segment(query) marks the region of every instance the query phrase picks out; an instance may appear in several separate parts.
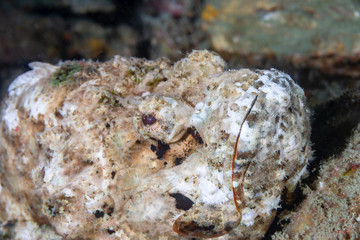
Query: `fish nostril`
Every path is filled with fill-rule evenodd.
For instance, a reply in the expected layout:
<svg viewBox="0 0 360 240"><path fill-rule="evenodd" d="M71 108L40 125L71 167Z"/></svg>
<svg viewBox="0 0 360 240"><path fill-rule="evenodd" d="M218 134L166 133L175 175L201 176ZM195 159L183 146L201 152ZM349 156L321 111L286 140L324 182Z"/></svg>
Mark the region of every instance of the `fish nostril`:
<svg viewBox="0 0 360 240"><path fill-rule="evenodd" d="M145 126L149 125L153 125L157 120L153 115L149 114L146 114L142 116L142 121Z"/></svg>

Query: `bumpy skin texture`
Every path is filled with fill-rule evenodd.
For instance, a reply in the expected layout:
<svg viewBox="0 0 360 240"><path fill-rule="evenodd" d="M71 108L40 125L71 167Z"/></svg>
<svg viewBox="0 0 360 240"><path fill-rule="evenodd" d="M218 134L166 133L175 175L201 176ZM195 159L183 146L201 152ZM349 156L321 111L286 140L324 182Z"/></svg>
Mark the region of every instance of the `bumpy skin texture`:
<svg viewBox="0 0 360 240"><path fill-rule="evenodd" d="M68 239L180 239L214 237L221 239L259 239L266 231L279 205L282 191L286 188L291 192L303 173L310 154L308 111L304 104L304 93L289 76L276 70L250 70L246 69L225 71L225 63L217 54L207 51L195 51L172 66L166 59L151 61L140 59L116 57L106 63L82 62L67 62L54 66L42 63L32 63L33 70L18 77L9 88L9 95L5 102L2 113L1 130L0 200L1 204L0 218L4 234L11 234L16 238L27 229L32 229L33 238L43 233ZM9 227L9 220L14 223Z"/></svg>

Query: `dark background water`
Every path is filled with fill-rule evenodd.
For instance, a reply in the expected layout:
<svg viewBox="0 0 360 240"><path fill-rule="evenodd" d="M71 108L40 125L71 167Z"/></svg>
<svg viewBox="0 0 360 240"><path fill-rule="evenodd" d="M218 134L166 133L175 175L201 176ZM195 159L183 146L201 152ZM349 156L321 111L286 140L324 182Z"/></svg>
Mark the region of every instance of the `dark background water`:
<svg viewBox="0 0 360 240"><path fill-rule="evenodd" d="M138 0L130 1L78 1L72 4L65 1L24 1L0 0L0 29L1 33L0 44L0 86L1 97L5 94L9 82L22 72L28 70L28 63L34 61L41 61L56 64L59 60L76 59L90 59L103 61L109 59L112 55L119 54L127 56L149 57L142 44L147 41L142 35L143 28L139 13L143 2Z"/></svg>

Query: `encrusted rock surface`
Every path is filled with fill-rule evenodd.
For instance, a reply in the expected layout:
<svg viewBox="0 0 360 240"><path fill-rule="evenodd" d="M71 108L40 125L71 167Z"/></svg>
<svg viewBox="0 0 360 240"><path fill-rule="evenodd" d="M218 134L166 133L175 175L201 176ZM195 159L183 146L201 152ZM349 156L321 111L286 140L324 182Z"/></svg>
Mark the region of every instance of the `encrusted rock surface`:
<svg viewBox="0 0 360 240"><path fill-rule="evenodd" d="M208 237L216 237L220 239L260 239L268 229L279 205L283 191L292 192L305 170L310 153L309 137L310 133L309 113L305 105L304 92L288 75L276 70L225 70L225 62L217 54L206 51L196 51L172 65L166 58L154 61L116 56L111 60L103 63L88 61L67 61L56 66L44 63L31 63L32 70L20 76L11 84L1 114L0 153L0 210L1 236L17 239L34 239L49 235L44 239L186 239Z"/></svg>
<svg viewBox="0 0 360 240"><path fill-rule="evenodd" d="M360 124L354 131L345 150L338 156L329 159L323 163L319 179L315 190L308 189L308 194L303 204L291 218L290 224L284 229L282 233L277 233L272 237L277 240L284 239L359 239L360 229L360 173L359 169L360 165Z"/></svg>

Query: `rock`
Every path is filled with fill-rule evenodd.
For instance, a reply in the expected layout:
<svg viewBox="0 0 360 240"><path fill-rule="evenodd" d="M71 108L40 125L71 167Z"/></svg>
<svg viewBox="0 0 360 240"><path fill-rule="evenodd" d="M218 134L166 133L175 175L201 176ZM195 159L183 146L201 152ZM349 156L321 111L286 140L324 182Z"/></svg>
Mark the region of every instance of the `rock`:
<svg viewBox="0 0 360 240"><path fill-rule="evenodd" d="M1 234L19 238L28 231L43 233L68 239L162 239L185 239L196 237L218 237L222 239L261 239L271 223L281 200L282 191L293 192L297 183L305 171L310 153L310 135L309 112L305 104L304 92L288 75L276 70L225 70L226 63L217 54L207 51L195 51L172 65L166 58L153 61L117 56L107 62L77 61L66 61L57 65L35 62L30 65L32 70L21 75L11 84L1 114L0 149L0 207Z"/></svg>
<svg viewBox="0 0 360 240"><path fill-rule="evenodd" d="M357 239L360 233L360 173L359 169L360 165L360 124L355 129L345 150L338 157L332 157L323 163L318 181L314 190L308 189L308 194L305 201L290 219L290 224L281 232L274 234L273 239L279 240L282 239Z"/></svg>
<svg viewBox="0 0 360 240"><path fill-rule="evenodd" d="M298 68L311 68L318 69L326 74L351 76L356 77L360 76L359 66L360 52L360 32L358 26L360 22L359 3L355 1L346 1L340 4L336 1L330 1L325 4L320 0L310 2L302 1L294 1L290 3L279 0L270 1L266 0L255 1L247 0L228 0L224 1L208 0L202 13L203 25L204 30L210 34L213 48L229 59L235 59L248 65L263 65L264 61L273 64L277 64L283 67L289 65Z"/></svg>

